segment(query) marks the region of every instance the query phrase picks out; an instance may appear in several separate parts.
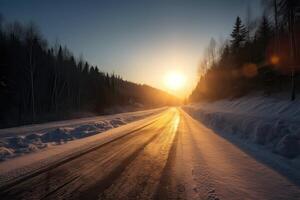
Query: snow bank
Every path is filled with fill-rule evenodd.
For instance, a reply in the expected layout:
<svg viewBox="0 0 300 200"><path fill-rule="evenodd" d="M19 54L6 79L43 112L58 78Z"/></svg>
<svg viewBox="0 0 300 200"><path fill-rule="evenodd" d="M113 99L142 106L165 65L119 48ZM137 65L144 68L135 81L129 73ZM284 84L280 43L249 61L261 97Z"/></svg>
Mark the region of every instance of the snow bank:
<svg viewBox="0 0 300 200"><path fill-rule="evenodd" d="M5 133L5 130L1 132L0 136L0 161L2 161L29 153L38 151L45 148L49 146L60 145L68 142L69 141L83 138L107 131L107 130L118 127L133 121L143 118L161 111L161 108L156 110L148 111L143 111L132 113L119 114L106 117L99 118L95 118L91 120L87 120L83 119L82 123L78 123L77 119L75 124L71 122L66 123L64 122L62 127L54 127L51 122L51 126L43 125L39 125L36 127L43 127L42 130L33 128L32 130L18 133L19 134L10 134L9 131L14 130L19 131L17 128L9 129L8 133ZM25 129L22 127L18 128L20 129ZM7 136L12 135L14 136Z"/></svg>
<svg viewBox="0 0 300 200"><path fill-rule="evenodd" d="M240 138L265 147L273 152L285 157L292 159L300 156L300 101L298 100L293 102L286 100L282 100L274 98L258 97L248 97L250 96L238 99L217 101L212 103L203 103L186 106L183 108L194 117L199 119L208 126L212 128L225 133L234 135Z"/></svg>

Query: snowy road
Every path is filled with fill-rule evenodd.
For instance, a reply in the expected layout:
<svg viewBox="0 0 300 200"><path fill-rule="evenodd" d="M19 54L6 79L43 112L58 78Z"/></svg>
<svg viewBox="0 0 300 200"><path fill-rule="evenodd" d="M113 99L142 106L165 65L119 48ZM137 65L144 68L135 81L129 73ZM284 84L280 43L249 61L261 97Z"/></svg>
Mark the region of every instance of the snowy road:
<svg viewBox="0 0 300 200"><path fill-rule="evenodd" d="M291 200L300 198L300 188L275 171L257 161L226 140L216 134L178 108L171 108L154 117L149 117L138 123L129 124L106 133L111 135L108 140L102 132L103 138L98 138L99 144L79 153L57 162L50 164L46 167L33 171L0 186L0 193L1 199L137 199L224 199L232 200L239 199L287 199Z"/></svg>

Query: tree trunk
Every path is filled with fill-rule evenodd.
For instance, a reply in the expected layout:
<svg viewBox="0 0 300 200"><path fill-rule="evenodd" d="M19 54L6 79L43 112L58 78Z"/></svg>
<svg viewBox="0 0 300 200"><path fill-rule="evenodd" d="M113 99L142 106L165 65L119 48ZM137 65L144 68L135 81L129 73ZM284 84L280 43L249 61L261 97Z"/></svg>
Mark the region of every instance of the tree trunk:
<svg viewBox="0 0 300 200"><path fill-rule="evenodd" d="M275 0L273 1L274 5L274 12L275 28L275 52L277 55L279 48L280 50L279 45L279 33L278 18L278 7L277 0Z"/></svg>
<svg viewBox="0 0 300 200"><path fill-rule="evenodd" d="M31 102L32 120L34 123L36 114L35 111L35 101L34 84L34 74L33 57L33 44L31 44L30 51L29 63L30 61L29 66L30 64L29 68L30 78L31 96Z"/></svg>
<svg viewBox="0 0 300 200"><path fill-rule="evenodd" d="M32 120L34 123L36 114L35 111L35 101L34 86L34 77L32 69L30 72L31 86L31 91L32 107Z"/></svg>
<svg viewBox="0 0 300 200"><path fill-rule="evenodd" d="M292 65L291 74L292 84L291 99L293 102L296 98L296 91L295 74L295 70L296 52L296 45L294 29L295 16L294 7L293 8L290 4L289 9L289 23L290 41L291 53Z"/></svg>

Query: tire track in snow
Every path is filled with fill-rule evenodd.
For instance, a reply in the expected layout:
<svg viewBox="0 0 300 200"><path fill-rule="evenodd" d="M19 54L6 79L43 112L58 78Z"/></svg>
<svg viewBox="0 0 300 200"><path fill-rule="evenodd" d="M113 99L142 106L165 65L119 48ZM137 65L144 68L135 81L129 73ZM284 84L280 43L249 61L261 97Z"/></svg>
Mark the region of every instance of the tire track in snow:
<svg viewBox="0 0 300 200"><path fill-rule="evenodd" d="M175 194L173 190L172 192L169 187L170 187L171 183L171 178L173 169L172 169L175 164L175 159L177 151L179 138L181 134L180 132L176 131L176 133L172 143L172 145L169 152L167 161L165 166L162 172L162 175L160 179L158 188L154 197L154 199L159 200L171 199L171 196L176 196L176 199L185 199L185 189L184 185L178 185L178 189ZM181 118L179 123L181 123Z"/></svg>
<svg viewBox="0 0 300 200"><path fill-rule="evenodd" d="M180 111L181 121L171 149L169 153L168 161L165 167L162 177L160 181L160 185L158 189L156 194L155 199L161 200L172 199L197 199L216 200L220 200L220 198L217 194L216 190L212 182L212 178L208 170L209 169L205 162L205 159L201 157L200 151L197 147L191 128L189 127L189 123L184 114Z"/></svg>
<svg viewBox="0 0 300 200"><path fill-rule="evenodd" d="M220 200L220 198L217 193L216 189L213 183L214 180L211 175L209 171L209 167L206 162L205 157L201 154L201 150L198 148L198 144L194 134L188 134L191 147L192 147L192 152L194 155L192 171L192 177L196 184L196 186L193 190L197 193L203 198L207 200ZM187 122L188 120L185 115L183 117L186 126L187 132L192 133L192 130L189 123Z"/></svg>
<svg viewBox="0 0 300 200"><path fill-rule="evenodd" d="M142 152L137 156L133 162L129 164L119 178L115 182L115 183L108 188L102 193L100 195L99 199L120 199L124 200L129 199L153 199L157 190L162 173L163 170L167 162L168 156L173 143L174 137L175 137L179 120L179 116L175 115L169 123L165 123L164 128L158 133L158 137L144 148Z"/></svg>
<svg viewBox="0 0 300 200"><path fill-rule="evenodd" d="M81 155L74 158L67 162L63 163L56 167L51 166L46 172L46 178L42 171L37 175L23 181L5 191L0 192L3 198L9 199L16 198L39 199L43 196L47 199L73 198L77 199L86 198L86 194L88 193L89 197L88 199L96 199L99 192L103 190L113 183L113 180L119 176L129 163L133 161L138 154L142 151L145 146L159 136L159 132L164 129L164 125L171 121L170 116L166 118L167 115L163 115L155 120L124 135L104 145L100 145L97 149L90 150ZM73 173L82 175L77 180L71 184L64 184L64 180L71 180L68 176L72 176L75 174ZM102 169L106 169L107 173L105 172L98 177L97 171ZM72 166L73 160L78 165L78 169L74 166ZM37 185L38 188L33 188L31 182ZM49 172L52 172L49 178L47 178ZM80 187L80 191L73 190ZM58 173L63 173L61 178ZM99 179L95 183L93 179ZM26 196L22 196L22 194L29 194ZM153 125L158 121L157 126ZM57 185L57 181L62 183ZM71 191L76 191L74 195ZM80 171L81 167L84 171ZM46 184L42 182L46 180ZM49 185L50 189L46 189ZM134 132L137 134L130 134ZM103 152L100 154L96 152ZM82 164L80 160L84 161ZM28 192L23 190L29 190ZM39 194L40 191L43 194ZM83 194L77 194L81 192Z"/></svg>
<svg viewBox="0 0 300 200"><path fill-rule="evenodd" d="M0 195L1 195L6 192L10 188L23 182L24 181L28 180L37 176L50 170L58 167L62 165L78 158L93 151L95 151L100 148L111 143L121 139L136 132L145 128L152 125L153 124L158 121L157 119L143 126L133 130L129 132L128 133L102 144L93 147L75 154L68 157L62 160L60 160L51 164L44 168L38 169L32 172L25 174L17 179L15 179L1 186L0 187Z"/></svg>

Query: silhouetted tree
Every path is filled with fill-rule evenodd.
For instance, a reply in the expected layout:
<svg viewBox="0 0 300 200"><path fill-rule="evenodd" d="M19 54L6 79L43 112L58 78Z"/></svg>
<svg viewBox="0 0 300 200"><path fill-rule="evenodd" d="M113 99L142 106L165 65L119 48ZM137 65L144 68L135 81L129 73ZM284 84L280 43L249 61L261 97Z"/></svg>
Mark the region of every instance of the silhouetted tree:
<svg viewBox="0 0 300 200"><path fill-rule="evenodd" d="M156 89L122 80L120 76L99 71L99 68L91 65L81 57L77 60L67 48L62 46L57 42L54 46L49 48L35 25L31 23L25 26L18 22L9 23L4 26L0 17L0 123L0 127L4 127L51 120L56 120L70 117L75 113L91 112L97 114L102 113L108 108L118 105L142 105L146 108L149 107L175 104L179 103L178 99L168 94Z"/></svg>
<svg viewBox="0 0 300 200"><path fill-rule="evenodd" d="M290 68L292 73L292 87L291 100L295 100L296 89L295 85L299 80L296 75L300 69L300 62L299 53L296 47L300 45L299 41L300 27L300 2L296 0L268 0L266 6L269 10L272 10L273 16L273 24L269 19L268 12L265 12L259 24L256 19L253 23L247 20L247 27L251 24L257 24L256 27L251 27L251 31L256 30L254 35L250 37L249 30L243 24L240 18L237 16L231 36L230 45L226 43L220 47L219 53L217 56L217 62L213 64L209 62L208 54L205 50L204 60L202 62L200 71L202 72L198 83L189 98L190 101L209 100L214 100L227 97L234 97L243 95L254 90L262 91L266 94L270 94L274 92L287 90L290 88L289 84L290 78L288 74Z"/></svg>
<svg viewBox="0 0 300 200"><path fill-rule="evenodd" d="M231 37L232 37L231 44L232 51L237 52L241 46L242 46L246 39L247 31L244 25L243 25L241 20L240 17L237 17L236 20L233 31L232 30Z"/></svg>
<svg viewBox="0 0 300 200"><path fill-rule="evenodd" d="M291 77L292 82L291 97L291 101L295 100L296 96L296 92L295 73L295 69L297 49L296 45L295 32L295 23L296 13L296 9L299 8L300 4L298 0L279 0L279 11L283 18L284 19L286 19L288 26L289 37L290 43L290 53L292 62Z"/></svg>

